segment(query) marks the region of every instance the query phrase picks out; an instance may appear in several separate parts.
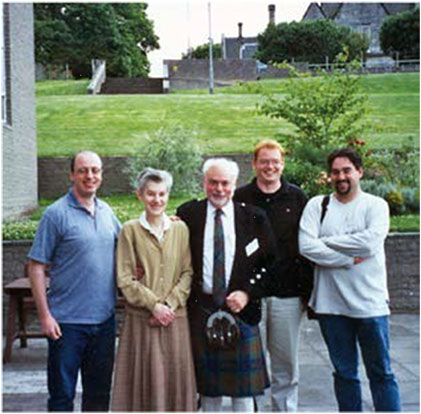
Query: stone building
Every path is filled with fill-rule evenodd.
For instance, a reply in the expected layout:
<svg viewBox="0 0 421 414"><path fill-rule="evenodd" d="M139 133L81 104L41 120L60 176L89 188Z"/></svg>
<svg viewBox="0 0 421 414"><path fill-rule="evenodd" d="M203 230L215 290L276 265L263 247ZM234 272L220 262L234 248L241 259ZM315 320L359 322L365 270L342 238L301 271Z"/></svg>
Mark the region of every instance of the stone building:
<svg viewBox="0 0 421 414"><path fill-rule="evenodd" d="M7 219L20 217L37 207L37 157L36 134L35 81L33 13L33 3L1 3L0 8L3 27L2 36L2 125L3 140L2 144L3 166L2 174L3 180L3 218Z"/></svg>
<svg viewBox="0 0 421 414"><path fill-rule="evenodd" d="M329 19L341 25L346 26L363 34L368 38L369 42L368 57L373 58L383 55L380 45L379 34L382 23L385 18L391 15L405 11L415 7L417 3L371 3L367 2L359 3L321 3L313 2L308 7L303 17L303 20Z"/></svg>
<svg viewBox="0 0 421 414"><path fill-rule="evenodd" d="M239 21L238 26L238 37L222 37L221 42L222 55L222 59L252 59L258 47L257 36L253 37L243 37L242 33L243 23ZM275 23L275 5L271 3L268 7L269 16L268 23Z"/></svg>

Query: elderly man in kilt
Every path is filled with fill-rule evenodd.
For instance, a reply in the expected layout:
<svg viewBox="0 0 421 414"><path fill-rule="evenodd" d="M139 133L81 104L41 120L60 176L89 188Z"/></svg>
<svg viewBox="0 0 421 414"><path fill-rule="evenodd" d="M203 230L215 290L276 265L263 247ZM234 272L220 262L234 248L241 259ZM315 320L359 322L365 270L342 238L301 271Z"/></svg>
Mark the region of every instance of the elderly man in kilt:
<svg viewBox="0 0 421 414"><path fill-rule="evenodd" d="M197 385L203 412L221 411L222 403L222 395L232 397L232 412L253 412L253 397L262 393L269 385L258 327L260 319L260 298L268 288L266 275L276 258L276 248L268 219L264 211L256 207L238 203L232 201L238 175L238 165L229 159L208 159L203 166L204 179L203 184L208 199L191 201L178 208L177 215L188 224L190 232L190 243L194 272L192 290L188 303L188 307ZM206 333L208 318L220 309L224 310L234 317L238 335L238 342L229 349L219 349L210 342Z"/></svg>

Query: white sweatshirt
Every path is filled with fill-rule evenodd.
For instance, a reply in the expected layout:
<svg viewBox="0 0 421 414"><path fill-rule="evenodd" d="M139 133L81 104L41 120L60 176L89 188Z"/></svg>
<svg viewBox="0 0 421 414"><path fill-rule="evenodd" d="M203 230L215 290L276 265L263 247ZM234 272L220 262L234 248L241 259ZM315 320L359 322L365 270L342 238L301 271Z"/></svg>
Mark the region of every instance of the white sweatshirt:
<svg viewBox="0 0 421 414"><path fill-rule="evenodd" d="M389 206L383 199L361 191L355 199L347 203L341 203L331 193L327 211L321 226L320 222L323 196L317 196L311 199L306 206L301 217L299 233L299 248L301 254L316 263L314 286L309 305L318 313L342 315L359 318L381 316L389 314L384 242L389 230ZM354 257L360 257L366 259L361 263L354 265Z"/></svg>

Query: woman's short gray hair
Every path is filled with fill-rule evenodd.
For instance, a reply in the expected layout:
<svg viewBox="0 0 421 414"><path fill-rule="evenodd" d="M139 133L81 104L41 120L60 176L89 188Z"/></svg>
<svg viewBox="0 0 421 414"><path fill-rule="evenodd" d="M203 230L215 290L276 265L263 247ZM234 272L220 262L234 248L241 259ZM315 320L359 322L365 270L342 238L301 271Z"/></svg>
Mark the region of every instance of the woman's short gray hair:
<svg viewBox="0 0 421 414"><path fill-rule="evenodd" d="M219 167L224 168L230 171L235 181L237 180L239 173L239 169L238 165L235 161L225 158L208 158L210 159L206 160L203 166L202 171L205 176L211 167Z"/></svg>
<svg viewBox="0 0 421 414"><path fill-rule="evenodd" d="M169 172L162 170L155 169L150 167L147 167L138 174L137 181L137 192L142 194L148 182L151 181L158 183L165 182L168 192L170 192L173 182L172 176Z"/></svg>

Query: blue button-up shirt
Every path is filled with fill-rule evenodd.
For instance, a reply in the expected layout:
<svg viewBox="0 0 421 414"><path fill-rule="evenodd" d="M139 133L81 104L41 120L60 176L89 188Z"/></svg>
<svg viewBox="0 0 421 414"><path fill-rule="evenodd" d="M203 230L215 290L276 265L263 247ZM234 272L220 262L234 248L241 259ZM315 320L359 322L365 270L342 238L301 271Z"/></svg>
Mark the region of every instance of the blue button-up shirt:
<svg viewBox="0 0 421 414"><path fill-rule="evenodd" d="M114 313L116 296L115 261L115 248L118 235L121 225L108 204L95 198L95 212L94 217L78 202L71 189L68 194L58 200L46 209L39 224L33 245L28 255L29 258L38 262L51 264L50 277L50 289L48 293L48 302L51 313L58 322L63 323L95 324L104 322Z"/></svg>

